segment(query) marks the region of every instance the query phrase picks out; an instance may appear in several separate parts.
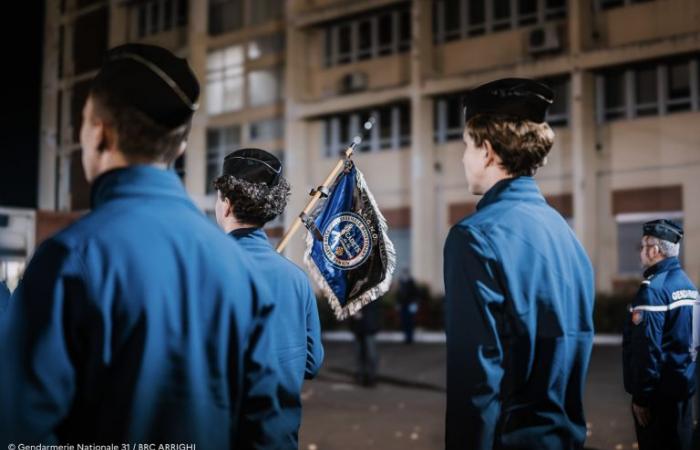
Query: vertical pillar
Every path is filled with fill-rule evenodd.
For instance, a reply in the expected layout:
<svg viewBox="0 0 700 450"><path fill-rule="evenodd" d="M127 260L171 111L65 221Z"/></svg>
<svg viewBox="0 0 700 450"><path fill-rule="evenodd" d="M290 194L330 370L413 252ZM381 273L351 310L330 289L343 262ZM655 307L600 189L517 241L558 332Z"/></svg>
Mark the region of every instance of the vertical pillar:
<svg viewBox="0 0 700 450"><path fill-rule="evenodd" d="M421 91L424 77L433 69L432 56L432 3L419 0L414 0L412 7L411 91L411 150L410 161L411 191L410 195L411 225L411 270L415 278L434 287L440 283L441 251L442 243L438 242L437 223L438 217L435 201L435 184L433 132L433 100L423 96Z"/></svg>

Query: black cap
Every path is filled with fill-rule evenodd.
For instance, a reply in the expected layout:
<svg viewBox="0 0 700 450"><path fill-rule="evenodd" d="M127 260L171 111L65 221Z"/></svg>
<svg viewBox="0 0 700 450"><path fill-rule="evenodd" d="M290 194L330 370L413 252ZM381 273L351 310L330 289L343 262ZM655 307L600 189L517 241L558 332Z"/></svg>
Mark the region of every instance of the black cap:
<svg viewBox="0 0 700 450"><path fill-rule="evenodd" d="M554 100L554 93L549 87L533 80L517 78L506 78L487 83L471 90L463 97L463 103L465 118L465 122L477 114L494 114L510 116L520 119L540 123L544 122L547 110Z"/></svg>
<svg viewBox="0 0 700 450"><path fill-rule="evenodd" d="M643 226L643 236L651 236L674 243L678 243L682 238L684 234L682 227L673 221L665 219L660 219L645 223Z"/></svg>
<svg viewBox="0 0 700 450"><path fill-rule="evenodd" d="M176 128L186 123L197 109L200 90L199 84L193 72L185 59L177 57L168 50L161 47L142 44L125 44L107 51L102 67L93 81L93 88L104 89L118 97L132 107L142 112L157 123L168 128Z"/></svg>
<svg viewBox="0 0 700 450"><path fill-rule="evenodd" d="M270 153L260 149L254 148L244 148L236 151L225 157L223 165L223 176L232 176L238 179L254 183L263 183L271 187L278 185L282 171L282 165L279 159Z"/></svg>

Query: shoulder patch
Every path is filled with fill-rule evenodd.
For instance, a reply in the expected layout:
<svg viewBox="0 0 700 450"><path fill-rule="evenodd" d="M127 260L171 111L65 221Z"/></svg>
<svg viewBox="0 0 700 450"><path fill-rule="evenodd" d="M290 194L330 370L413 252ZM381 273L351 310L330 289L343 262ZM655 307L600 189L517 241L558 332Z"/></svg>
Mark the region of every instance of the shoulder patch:
<svg viewBox="0 0 700 450"><path fill-rule="evenodd" d="M634 310L632 313L631 318L632 322L634 325L638 325L642 322L643 318L643 314L644 314L642 310Z"/></svg>

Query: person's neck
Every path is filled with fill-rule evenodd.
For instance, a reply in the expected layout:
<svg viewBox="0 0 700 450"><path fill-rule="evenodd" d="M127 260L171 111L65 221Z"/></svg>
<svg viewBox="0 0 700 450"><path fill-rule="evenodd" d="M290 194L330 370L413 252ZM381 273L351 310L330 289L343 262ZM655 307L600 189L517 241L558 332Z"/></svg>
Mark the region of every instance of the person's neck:
<svg viewBox="0 0 700 450"><path fill-rule="evenodd" d="M257 226L252 224L241 222L235 219L231 219L224 224L224 230L227 234L240 229L251 228L260 228Z"/></svg>
<svg viewBox="0 0 700 450"><path fill-rule="evenodd" d="M499 182L503 180L513 178L513 176L503 171L498 170L498 171L495 170L487 173L484 182L482 195L489 191L489 190Z"/></svg>
<svg viewBox="0 0 700 450"><path fill-rule="evenodd" d="M121 151L117 150L104 152L100 159L98 169L96 176L97 177L107 172L117 169L127 168L128 167L138 165L146 165L163 170L167 169L167 164L163 162L157 162L145 160L133 159L127 159Z"/></svg>

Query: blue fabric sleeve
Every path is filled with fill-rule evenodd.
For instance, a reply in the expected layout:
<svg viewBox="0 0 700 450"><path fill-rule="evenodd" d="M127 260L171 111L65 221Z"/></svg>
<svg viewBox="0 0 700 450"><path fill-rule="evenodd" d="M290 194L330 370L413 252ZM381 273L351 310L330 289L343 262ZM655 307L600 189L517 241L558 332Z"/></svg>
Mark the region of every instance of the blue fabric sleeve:
<svg viewBox="0 0 700 450"><path fill-rule="evenodd" d="M305 379L313 379L320 369L324 358L324 351L321 339L321 328L316 298L310 285L308 286L306 300L306 330L307 352L305 371Z"/></svg>
<svg viewBox="0 0 700 450"><path fill-rule="evenodd" d="M502 365L503 353L497 328L503 297L502 290L497 281L496 270L497 264L495 256L485 239L475 229L455 227L449 232L444 251L444 268L446 296L446 323L448 362L446 434L446 447L450 449L493 449L496 428L500 413L499 393L503 372Z"/></svg>
<svg viewBox="0 0 700 450"><path fill-rule="evenodd" d="M277 391L279 383L279 372L276 365L276 359L268 357L273 353L270 324L270 319L275 306L262 300L270 297L265 288L256 282L252 287L254 298L253 317L251 325L246 334L248 340L244 343L243 380L243 392L245 393L241 407L235 442L235 448L255 449L274 449L280 447L278 426L283 419L277 397Z"/></svg>

